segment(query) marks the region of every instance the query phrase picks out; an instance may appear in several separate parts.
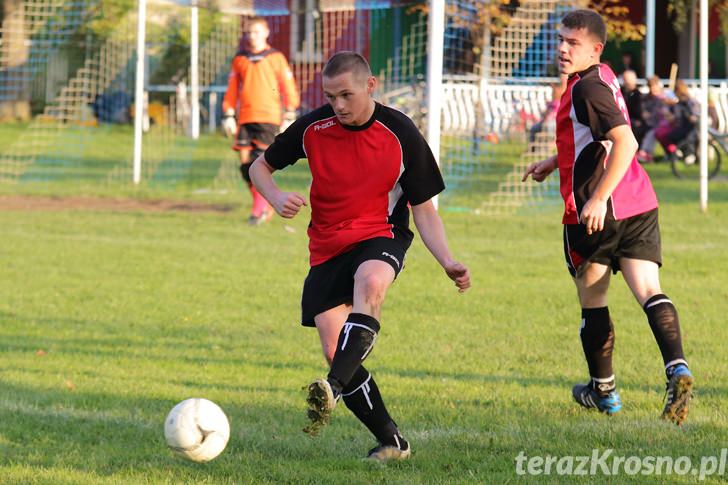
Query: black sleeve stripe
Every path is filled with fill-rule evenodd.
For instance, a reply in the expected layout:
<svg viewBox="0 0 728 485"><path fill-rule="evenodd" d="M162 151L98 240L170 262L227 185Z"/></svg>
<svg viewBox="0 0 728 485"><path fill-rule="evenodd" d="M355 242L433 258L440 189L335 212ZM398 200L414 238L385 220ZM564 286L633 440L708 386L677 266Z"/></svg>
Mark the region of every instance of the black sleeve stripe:
<svg viewBox="0 0 728 485"><path fill-rule="evenodd" d="M604 140L608 131L617 126L627 124L626 119L616 103L611 88L602 81L592 78L588 78L578 81L572 92L572 102L576 116L578 122L590 128L594 140Z"/></svg>
<svg viewBox="0 0 728 485"><path fill-rule="evenodd" d="M276 136L274 141L266 150L264 155L267 162L274 168L278 170L294 164L300 159L307 158L303 141L306 130L312 125L326 119L332 118L335 114L328 104L318 108L299 118L287 129Z"/></svg>
<svg viewBox="0 0 728 485"><path fill-rule="evenodd" d="M444 190L445 186L435 158L428 144L410 118L393 108L385 107L382 111L382 122L396 137L399 141L402 149L402 162L404 166L404 171L400 179L400 184L407 199L411 205L418 205L427 201Z"/></svg>

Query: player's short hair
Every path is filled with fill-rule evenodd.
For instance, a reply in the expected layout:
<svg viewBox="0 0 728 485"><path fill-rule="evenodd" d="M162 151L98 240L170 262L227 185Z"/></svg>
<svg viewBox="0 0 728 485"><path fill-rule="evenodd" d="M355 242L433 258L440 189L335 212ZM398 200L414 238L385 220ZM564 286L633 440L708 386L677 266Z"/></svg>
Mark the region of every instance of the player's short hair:
<svg viewBox="0 0 728 485"><path fill-rule="evenodd" d="M585 28L587 32L595 37L602 43L606 43L607 38L606 25L601 16L595 11L587 9L577 9L566 14L561 21L562 25L570 29L578 29Z"/></svg>
<svg viewBox="0 0 728 485"><path fill-rule="evenodd" d="M366 59L361 54L351 51L340 51L333 55L328 61L322 71L322 77L332 78L344 73L350 72L355 76L359 78L369 78L372 74L370 66Z"/></svg>
<svg viewBox="0 0 728 485"><path fill-rule="evenodd" d="M248 19L247 26L249 27L253 25L258 24L263 25L266 29L270 30L269 27L268 21L263 17L256 16Z"/></svg>

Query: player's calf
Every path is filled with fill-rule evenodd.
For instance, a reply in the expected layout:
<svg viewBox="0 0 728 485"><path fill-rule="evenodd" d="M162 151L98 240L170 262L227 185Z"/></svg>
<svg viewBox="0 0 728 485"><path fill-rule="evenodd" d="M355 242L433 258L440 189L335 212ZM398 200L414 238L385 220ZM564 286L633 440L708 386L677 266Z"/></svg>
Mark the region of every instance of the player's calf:
<svg viewBox="0 0 728 485"><path fill-rule="evenodd" d="M643 308L654 336L662 355L666 368L670 362L685 361L682 345L681 332L678 314L676 309L671 300L665 294L658 294L649 298L644 304Z"/></svg>
<svg viewBox="0 0 728 485"><path fill-rule="evenodd" d="M344 388L348 386L354 375L373 348L380 328L379 322L371 316L359 313L350 313L340 333L336 350L327 379L335 393L340 394Z"/></svg>
<svg viewBox="0 0 728 485"><path fill-rule="evenodd" d="M361 364L371 351L376 340L379 324L376 319L367 315L355 313L351 313L343 327L338 338L336 351L332 360L331 368L327 379L317 379L308 386L308 392L307 403L309 408L307 415L312 423L303 430L309 434L314 435L318 434L320 428L328 423L332 412L343 391L350 385L355 375L364 373L367 378L369 373L361 369Z"/></svg>
<svg viewBox="0 0 728 485"><path fill-rule="evenodd" d="M661 353L665 364L666 380L666 391L665 406L662 413L662 418L681 425L687 417L694 383L694 379L688 368L682 346L681 332L677 310L670 299L665 294L658 294L648 298L643 307L652 331Z"/></svg>

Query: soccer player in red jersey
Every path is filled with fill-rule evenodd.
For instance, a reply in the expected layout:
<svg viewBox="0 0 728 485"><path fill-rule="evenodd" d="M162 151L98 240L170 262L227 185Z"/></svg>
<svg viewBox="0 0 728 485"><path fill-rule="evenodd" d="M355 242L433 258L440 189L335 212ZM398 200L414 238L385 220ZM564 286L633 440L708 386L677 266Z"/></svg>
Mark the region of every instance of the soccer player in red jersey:
<svg viewBox="0 0 728 485"><path fill-rule="evenodd" d="M561 73L569 76L557 115L557 155L532 164L525 171L523 180L530 176L539 183L558 167L560 179L560 190L565 203L563 242L566 262L575 283L582 310L580 336L591 379L587 384L573 387L573 397L582 406L613 414L621 409L621 399L617 391L612 366L614 331L607 304L607 295L611 274L621 270L624 279L644 311L662 355L667 379L667 395L662 417L680 425L686 419L694 381L683 352L678 314L671 300L663 293L660 285L661 247L658 219L658 202L648 176L634 157L638 146L630 127L627 109L617 78L608 66L599 63L606 39L606 27L602 18L592 10L576 10L563 17L559 32L558 58Z"/></svg>
<svg viewBox="0 0 728 485"><path fill-rule="evenodd" d="M256 191L249 178L250 165L272 142L283 121L282 116L290 117L299 106L300 98L290 67L284 55L268 44L269 28L265 18L256 17L248 21L246 32L246 47L237 53L233 59L226 92L223 103L223 127L228 137L236 136L234 150L238 151L240 160L240 171L243 179L248 185L254 202L248 222L253 226L266 221L272 214L270 207L263 197Z"/></svg>
<svg viewBox="0 0 728 485"><path fill-rule="evenodd" d="M302 325L317 327L325 357L330 365L328 378L315 380L308 388L309 417L312 422L307 430L313 434L327 421L340 398L377 439L380 445L369 452L369 458L380 461L410 457L410 447L387 411L374 379L362 364L372 350L380 330L380 312L387 291L403 268L406 252L413 238L409 225L410 209L423 242L462 293L470 287L470 276L467 267L453 259L449 251L442 222L431 199L445 188L432 151L411 120L401 112L378 103L371 97L378 84L366 60L357 53L345 51L334 54L322 71L323 90L329 103L294 121L253 164L250 172L253 183L279 214L286 218L294 217L307 202L303 195L293 192L282 192L273 181L272 173L307 157L312 176L310 193L311 221L308 230L311 268L304 284L302 300Z"/></svg>

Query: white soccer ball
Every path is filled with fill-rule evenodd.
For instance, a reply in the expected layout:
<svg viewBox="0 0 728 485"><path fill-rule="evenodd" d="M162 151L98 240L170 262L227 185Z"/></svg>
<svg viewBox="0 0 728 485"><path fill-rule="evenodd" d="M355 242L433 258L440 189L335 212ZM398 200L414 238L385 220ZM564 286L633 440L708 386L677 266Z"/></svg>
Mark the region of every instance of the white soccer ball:
<svg viewBox="0 0 728 485"><path fill-rule="evenodd" d="M225 448L229 439L230 431L229 422L225 414L219 406L209 400L201 398L190 398L179 403L169 413L165 421L164 431L166 440L170 448L182 456L196 462L205 462L213 459L219 455Z"/></svg>

